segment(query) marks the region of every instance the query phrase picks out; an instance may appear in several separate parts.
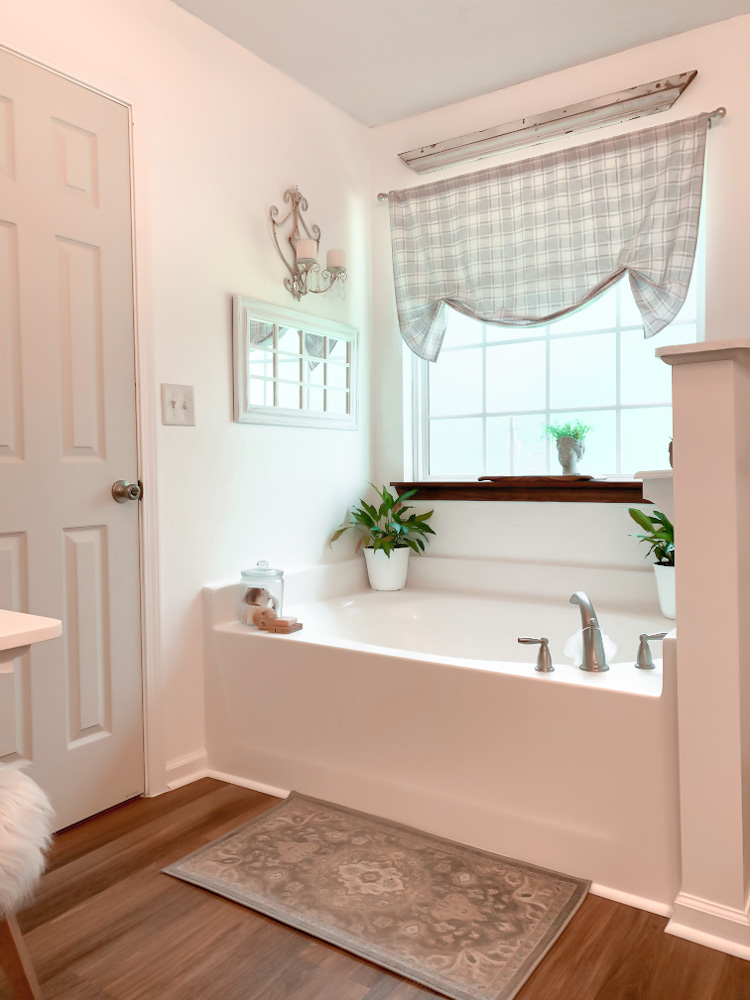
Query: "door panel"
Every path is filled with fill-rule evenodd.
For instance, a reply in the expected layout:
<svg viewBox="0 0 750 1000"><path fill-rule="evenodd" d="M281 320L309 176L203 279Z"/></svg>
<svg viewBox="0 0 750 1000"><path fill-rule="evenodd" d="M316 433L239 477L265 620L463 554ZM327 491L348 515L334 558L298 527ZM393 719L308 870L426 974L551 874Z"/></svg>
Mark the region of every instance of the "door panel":
<svg viewBox="0 0 750 1000"><path fill-rule="evenodd" d="M143 791L143 750L140 659L138 503L116 504L110 492L113 481L137 479L130 188L129 117L125 107L8 53L0 52L0 605L63 619L63 637L35 646L15 663L13 673L0 674L0 761L22 767L50 792L62 827Z"/></svg>
<svg viewBox="0 0 750 1000"><path fill-rule="evenodd" d="M18 243L17 226L7 222L0 222L0 461L22 457L22 406L20 368L20 335L18 297Z"/></svg>

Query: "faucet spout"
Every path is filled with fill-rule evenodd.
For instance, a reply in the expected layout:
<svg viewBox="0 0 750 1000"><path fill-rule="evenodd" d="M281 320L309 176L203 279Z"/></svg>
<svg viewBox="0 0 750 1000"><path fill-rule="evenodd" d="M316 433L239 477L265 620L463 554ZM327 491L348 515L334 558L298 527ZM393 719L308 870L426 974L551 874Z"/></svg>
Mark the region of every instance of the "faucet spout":
<svg viewBox="0 0 750 1000"><path fill-rule="evenodd" d="M591 601L586 593L579 591L570 596L570 604L579 606L581 615L581 623L583 642L583 656L580 669L590 672L603 672L609 669L605 656L602 635L597 616Z"/></svg>

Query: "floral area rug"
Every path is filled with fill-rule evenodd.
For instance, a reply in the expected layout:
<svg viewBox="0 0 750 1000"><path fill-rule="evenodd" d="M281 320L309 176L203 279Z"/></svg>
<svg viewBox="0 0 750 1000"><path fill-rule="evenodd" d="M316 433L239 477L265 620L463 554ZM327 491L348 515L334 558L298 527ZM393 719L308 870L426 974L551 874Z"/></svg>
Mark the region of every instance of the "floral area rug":
<svg viewBox="0 0 750 1000"><path fill-rule="evenodd" d="M285 801L241 827L164 869L166 873L224 896L349 951L456 1000L511 1000L575 913L588 892L589 882L453 842L392 822L293 792Z"/></svg>

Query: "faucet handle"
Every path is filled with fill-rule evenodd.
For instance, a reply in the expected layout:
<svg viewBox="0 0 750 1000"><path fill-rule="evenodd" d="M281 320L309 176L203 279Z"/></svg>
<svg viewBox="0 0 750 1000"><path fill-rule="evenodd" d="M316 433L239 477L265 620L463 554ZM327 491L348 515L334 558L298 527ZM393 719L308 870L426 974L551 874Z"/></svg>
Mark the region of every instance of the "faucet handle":
<svg viewBox="0 0 750 1000"><path fill-rule="evenodd" d="M539 672L553 672L554 669L548 647L549 641L547 637L536 638L530 637L518 637L518 643L523 644L540 644L539 652L535 669Z"/></svg>
<svg viewBox="0 0 750 1000"><path fill-rule="evenodd" d="M649 644L649 640L660 640L667 636L668 632L649 634L644 633L639 636L640 642L635 666L639 669L654 669L654 663Z"/></svg>

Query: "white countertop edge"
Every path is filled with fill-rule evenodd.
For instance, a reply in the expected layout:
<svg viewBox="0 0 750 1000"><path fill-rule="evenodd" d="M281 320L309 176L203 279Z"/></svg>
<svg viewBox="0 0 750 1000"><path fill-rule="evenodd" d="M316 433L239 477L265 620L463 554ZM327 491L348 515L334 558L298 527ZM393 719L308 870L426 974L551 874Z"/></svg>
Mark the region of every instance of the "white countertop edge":
<svg viewBox="0 0 750 1000"><path fill-rule="evenodd" d="M0 609L0 650L4 650L24 646L58 637L62 634L62 624L60 620L12 611Z"/></svg>
<svg viewBox="0 0 750 1000"><path fill-rule="evenodd" d="M648 470L637 472L634 477L643 481L648 481L658 479L662 479L669 480L673 479L673 469L658 470Z"/></svg>

